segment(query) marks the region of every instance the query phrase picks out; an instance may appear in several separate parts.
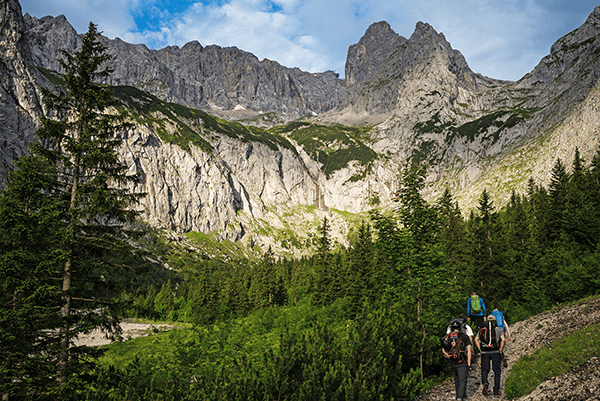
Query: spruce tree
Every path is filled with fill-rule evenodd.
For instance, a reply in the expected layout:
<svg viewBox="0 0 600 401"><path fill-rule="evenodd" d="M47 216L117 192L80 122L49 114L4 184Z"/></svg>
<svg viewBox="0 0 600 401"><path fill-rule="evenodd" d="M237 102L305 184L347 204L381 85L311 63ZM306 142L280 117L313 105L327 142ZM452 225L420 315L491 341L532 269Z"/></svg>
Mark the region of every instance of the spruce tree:
<svg viewBox="0 0 600 401"><path fill-rule="evenodd" d="M437 237L441 246L448 258L455 276L460 272L465 271L467 261L465 249L466 245L465 239L466 233L465 225L458 204L454 201L450 190L446 188L436 206L439 214L440 222L440 231Z"/></svg>
<svg viewBox="0 0 600 401"><path fill-rule="evenodd" d="M44 327L32 327L32 337L44 338L41 351L50 364L59 368L54 374L63 396L74 395L66 385L80 379L80 367L94 351L86 347L74 347L74 340L81 334L99 328L109 333L118 333L117 305L114 301L113 279L121 270L119 252L131 251L130 241L135 233L127 228L139 214L132 207L141 195L132 193L128 189L137 178L126 174L127 168L118 158L117 150L121 143L118 136L126 127L124 116L117 111L112 91L98 83L111 73L106 64L111 57L99 40L95 24L91 23L79 49L71 55L63 50L59 62L65 72L60 94L43 89L43 99L50 116L41 119L43 125L35 132L41 141L31 144L31 154L20 161L3 195L2 214L14 220L15 224L2 233L3 251L17 238L20 243L12 245L27 253L27 260L17 261L10 268L28 276L22 278L36 281L46 289L43 299L22 295L21 302L12 304L13 309L33 307L48 318ZM23 381L30 377L30 373L22 372ZM2 264L3 274L7 274L8 265ZM20 230L28 230L26 235L18 236ZM34 247L39 251L29 253ZM52 390L46 387L45 394Z"/></svg>
<svg viewBox="0 0 600 401"><path fill-rule="evenodd" d="M594 250L600 234L600 221L592 198L593 194L592 175L585 171L583 166L585 162L581 157L578 148L576 148L573 164L573 171L569 182L566 203L565 218L567 226L568 238L574 243L578 245L584 250Z"/></svg>
<svg viewBox="0 0 600 401"><path fill-rule="evenodd" d="M332 259L331 250L330 225L328 220L325 216L319 229L319 234L316 254L314 260L315 280L317 297L316 304L324 305L329 303L332 299L332 283L331 260Z"/></svg>
<svg viewBox="0 0 600 401"><path fill-rule="evenodd" d="M409 169L403 179L401 189L398 194L400 204L398 208L400 231L392 236L378 235L379 241L395 240L397 242L384 245L380 248L393 251L386 256L394 258L399 285L393 289L402 310L406 312L408 323L414 339L412 352L419 357L415 364L424 379L426 365L439 356L436 343L437 336L452 312L450 307L457 299L457 286L454 276L446 272L447 260L437 238L440 228L439 216L436 208L425 201L421 194L424 184L424 169ZM386 227L377 222L376 227Z"/></svg>
<svg viewBox="0 0 600 401"><path fill-rule="evenodd" d="M567 199L570 177L561 159L557 159L553 168L551 178L549 189L550 205L548 217L549 239L553 242L559 241L566 234L565 225L567 224L566 213Z"/></svg>

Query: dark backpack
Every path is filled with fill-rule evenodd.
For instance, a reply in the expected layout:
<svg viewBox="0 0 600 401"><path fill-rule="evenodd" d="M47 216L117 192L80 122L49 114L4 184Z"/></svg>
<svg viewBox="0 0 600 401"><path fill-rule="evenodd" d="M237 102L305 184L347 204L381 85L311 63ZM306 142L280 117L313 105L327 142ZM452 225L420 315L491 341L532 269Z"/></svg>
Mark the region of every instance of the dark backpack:
<svg viewBox="0 0 600 401"><path fill-rule="evenodd" d="M446 334L442 339L442 345L443 347L449 355L451 359L456 361L461 362L467 354L467 350L464 341L461 339L459 331L453 331Z"/></svg>
<svg viewBox="0 0 600 401"><path fill-rule="evenodd" d="M467 324L466 323L463 319L459 318L455 318L451 320L449 325L450 331L453 331L453 326L454 328L459 327L459 331L465 334L467 334L466 328Z"/></svg>
<svg viewBox="0 0 600 401"><path fill-rule="evenodd" d="M493 321L487 321L480 326L479 331L479 338L481 350L484 352L487 351L494 351L499 349L500 345L496 338L496 323Z"/></svg>

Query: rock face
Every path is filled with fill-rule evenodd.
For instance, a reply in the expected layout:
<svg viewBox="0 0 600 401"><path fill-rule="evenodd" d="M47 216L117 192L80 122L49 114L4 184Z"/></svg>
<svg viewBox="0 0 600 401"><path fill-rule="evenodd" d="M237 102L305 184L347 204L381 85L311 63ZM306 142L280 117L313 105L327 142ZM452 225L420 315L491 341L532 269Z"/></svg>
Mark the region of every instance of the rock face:
<svg viewBox="0 0 600 401"><path fill-rule="evenodd" d="M140 173L145 179L137 189L149 194L140 205L148 222L180 232L200 231L253 245L272 245L273 229L286 238L277 242L303 242L290 233L310 231L327 214L341 242L349 226L334 210L355 213L364 212L374 205L390 206L403 168L409 163L428 166L426 197L432 200L448 186L464 211L474 205L484 188L501 206L513 190L524 190L530 177L544 185L557 158L569 163L577 147L587 161L599 147L600 111L598 80L600 73L600 8L596 8L580 28L560 38L536 68L517 82L500 81L472 72L462 54L431 26L420 21L408 40L395 33L385 21L372 24L358 43L349 48L344 81L331 71L316 74L285 67L233 47L203 46L198 42L158 50L105 38L114 71L107 84L124 88L133 87L155 96L155 101L176 103L230 119L239 116L249 125L275 126L305 115L303 122L278 131L252 131L239 125L245 136L226 131L217 118L208 123L189 117L158 109L146 116L138 115L143 122L124 134L123 158L132 172ZM1 5L0 68L0 157L9 164L24 153L43 112L38 91L40 86L52 87L45 75L50 70L60 72L59 49L74 51L82 39L63 16L36 18L22 14L17 0L7 0ZM302 124L313 124L314 132L338 122L373 126L361 136L328 138L326 148L316 153L310 141L320 141L317 136L300 139L295 134ZM358 154L331 172L321 161L323 155L350 148L350 143ZM179 135L185 130L204 146L177 146L166 136ZM361 158L361 152L378 157ZM140 102L149 95L135 95ZM272 135L276 142L263 140Z"/></svg>
<svg viewBox="0 0 600 401"><path fill-rule="evenodd" d="M107 83L111 85L131 85L156 95L164 100L179 103L196 108L232 109L236 107L265 112L280 112L298 115L321 113L334 107L339 101L345 90L343 81L332 71L317 74L306 73L296 68L286 68L273 61L267 60L260 61L253 54L242 51L234 47L204 46L197 42L189 42L182 48L171 46L157 51L148 49L145 45L135 45L127 43L118 38L111 40L104 38L109 53L113 55L111 65L114 70ZM75 51L81 39L63 15L38 19L26 15L27 30L26 34L36 65L61 72L58 64L59 50Z"/></svg>
<svg viewBox="0 0 600 401"><path fill-rule="evenodd" d="M383 21L371 25L357 44L349 47L345 69L345 79L348 85L355 85L363 82L369 78L380 69L382 68L392 54L396 50L407 42L405 38L400 36L393 31L387 22Z"/></svg>
<svg viewBox="0 0 600 401"><path fill-rule="evenodd" d="M25 45L22 35L23 20L19 3L15 1L3 1L0 5L0 143L0 181L6 179L7 167L11 166L14 160L26 154L27 146L31 139L42 110L39 104L39 98L36 83L36 70L32 69L28 46Z"/></svg>

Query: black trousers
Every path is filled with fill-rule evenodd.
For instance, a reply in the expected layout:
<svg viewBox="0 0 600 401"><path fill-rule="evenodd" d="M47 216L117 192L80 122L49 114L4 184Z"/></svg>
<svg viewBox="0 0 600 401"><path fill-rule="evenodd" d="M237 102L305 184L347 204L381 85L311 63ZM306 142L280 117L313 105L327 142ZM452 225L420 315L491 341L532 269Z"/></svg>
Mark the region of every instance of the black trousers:
<svg viewBox="0 0 600 401"><path fill-rule="evenodd" d="M489 385L488 379L488 375L490 370L490 363L491 361L491 366L494 373L494 384L493 391L495 395L500 391L501 375L501 356L499 352L493 353L481 353L481 366L482 384L486 385L487 384Z"/></svg>
<svg viewBox="0 0 600 401"><path fill-rule="evenodd" d="M466 391L467 379L469 371L469 367L466 361L461 362L463 363L452 363L451 361L451 366L454 373L454 377L456 393L456 399L464 399Z"/></svg>
<svg viewBox="0 0 600 401"><path fill-rule="evenodd" d="M481 326L481 325L484 321L485 316L483 315L474 315L472 314L467 317L472 321L473 321L477 323L477 327Z"/></svg>

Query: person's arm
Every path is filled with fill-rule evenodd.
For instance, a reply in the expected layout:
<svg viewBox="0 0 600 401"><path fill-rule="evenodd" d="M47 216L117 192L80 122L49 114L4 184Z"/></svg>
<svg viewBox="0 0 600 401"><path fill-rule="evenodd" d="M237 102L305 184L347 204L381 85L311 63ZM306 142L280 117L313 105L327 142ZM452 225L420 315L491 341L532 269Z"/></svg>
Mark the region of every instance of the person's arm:
<svg viewBox="0 0 600 401"><path fill-rule="evenodd" d="M506 328L505 332L507 337L508 337L507 340L510 341L511 339L511 337L508 323L504 319L504 324Z"/></svg>
<svg viewBox="0 0 600 401"><path fill-rule="evenodd" d="M503 350L505 346L505 337L503 333L500 338L501 338L500 348L499 350L500 354L503 354Z"/></svg>
<svg viewBox="0 0 600 401"><path fill-rule="evenodd" d="M467 348L467 352L468 358L467 363L468 361L468 365L470 368L472 361L472 345L468 345Z"/></svg>
<svg viewBox="0 0 600 401"><path fill-rule="evenodd" d="M471 314L470 298L471 297L467 298L467 317L469 318Z"/></svg>

